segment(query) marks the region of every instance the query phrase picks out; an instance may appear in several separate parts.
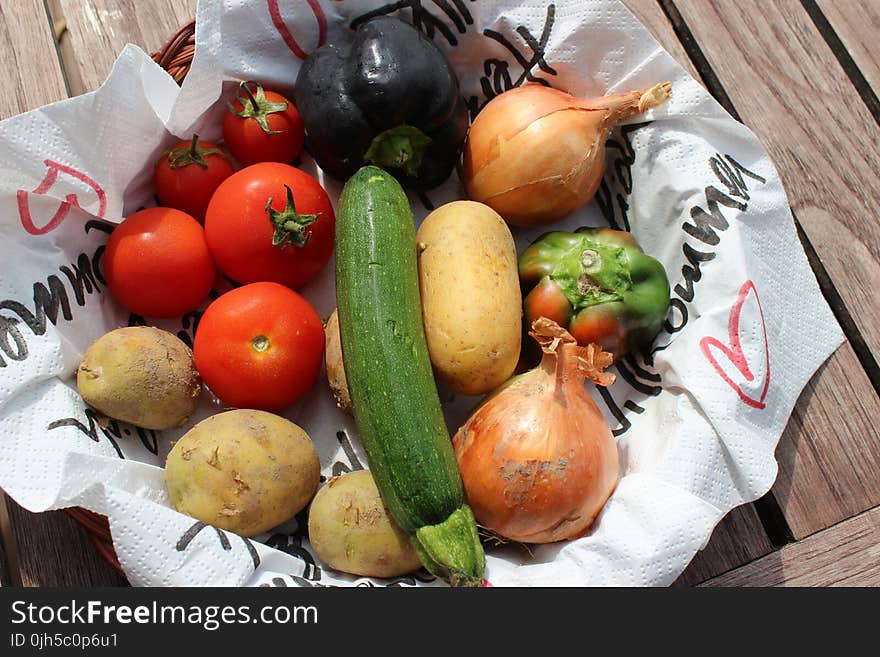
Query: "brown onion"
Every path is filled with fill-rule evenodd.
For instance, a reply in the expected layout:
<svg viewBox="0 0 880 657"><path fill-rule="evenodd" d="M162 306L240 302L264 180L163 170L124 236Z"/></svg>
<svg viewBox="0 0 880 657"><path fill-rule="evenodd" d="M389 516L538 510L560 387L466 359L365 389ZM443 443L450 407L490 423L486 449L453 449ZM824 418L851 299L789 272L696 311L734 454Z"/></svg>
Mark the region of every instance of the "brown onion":
<svg viewBox="0 0 880 657"><path fill-rule="evenodd" d="M605 143L613 127L634 115L658 105L671 94L671 84L667 82L637 91L589 99L580 99L559 90L533 83L504 92L493 99L480 111L472 125L464 149L464 178L468 196L491 207L512 225L540 225L558 220L586 205L596 193L604 171Z"/></svg>
<svg viewBox="0 0 880 657"><path fill-rule="evenodd" d="M616 445L608 424L588 393L583 380L587 378L602 386L613 382L614 375L601 371L612 363L612 357L595 345L580 347L570 334L549 319L540 318L533 323L530 335L538 341L544 353L540 366L510 380L484 402L458 431L453 441L467 500L479 524L501 537L525 543L548 543L577 537L589 529L615 488L618 480L618 457Z"/></svg>

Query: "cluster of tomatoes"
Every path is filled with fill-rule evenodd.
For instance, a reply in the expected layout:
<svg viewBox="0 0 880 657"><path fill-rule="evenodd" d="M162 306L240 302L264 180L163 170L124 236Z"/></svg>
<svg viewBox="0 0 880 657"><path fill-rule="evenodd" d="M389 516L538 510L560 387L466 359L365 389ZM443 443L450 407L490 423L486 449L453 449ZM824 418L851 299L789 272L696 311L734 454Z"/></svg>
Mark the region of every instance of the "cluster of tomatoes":
<svg viewBox="0 0 880 657"><path fill-rule="evenodd" d="M278 410L298 401L318 380L324 349L323 323L310 303L295 290L316 276L328 263L334 247L335 215L329 196L316 179L290 164L298 158L304 143L303 124L292 101L253 82L241 84L223 119L223 141L229 155L218 145L194 138L180 142L161 156L154 173L159 207L143 209L125 218L111 233L104 256L105 275L111 295L127 310L147 318L174 318L195 310L206 301L219 275L236 283L235 288L211 301L198 323L193 348L195 364L204 382L223 403L237 407Z"/></svg>

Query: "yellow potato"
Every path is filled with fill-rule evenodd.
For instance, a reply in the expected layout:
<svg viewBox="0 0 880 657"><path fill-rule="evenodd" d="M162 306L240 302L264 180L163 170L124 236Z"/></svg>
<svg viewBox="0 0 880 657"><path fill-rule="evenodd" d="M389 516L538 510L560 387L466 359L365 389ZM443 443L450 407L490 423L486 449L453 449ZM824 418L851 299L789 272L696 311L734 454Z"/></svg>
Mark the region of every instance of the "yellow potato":
<svg viewBox="0 0 880 657"><path fill-rule="evenodd" d="M286 419L272 413L256 410L238 409L213 415L195 425L173 446L166 463L166 485L174 508L178 511L214 526L245 536L256 536L291 518L308 504L316 493L320 475L319 457L310 438L302 428Z"/></svg>
<svg viewBox="0 0 880 657"><path fill-rule="evenodd" d="M348 414L352 414L352 404L344 367L337 310L335 308L325 325L325 364L329 385L334 398L339 408Z"/></svg>
<svg viewBox="0 0 880 657"><path fill-rule="evenodd" d="M365 469L334 477L318 491L309 509L309 541L317 556L330 568L351 574L376 577L393 577L413 572L421 567L421 563L412 546L409 537L393 520L383 502L371 473Z"/></svg>
<svg viewBox="0 0 880 657"><path fill-rule="evenodd" d="M149 429L161 430L182 426L196 409L202 388L190 348L175 335L155 327L135 326L113 330L96 340L86 351L77 371L77 389L85 402L108 417Z"/></svg>
<svg viewBox="0 0 880 657"><path fill-rule="evenodd" d="M429 352L436 376L456 392L475 395L491 391L510 377L519 359L522 335L522 300L518 275L516 247L508 226L496 212L484 204L471 201L455 201L437 208L424 220L417 233L419 279L424 323Z"/></svg>

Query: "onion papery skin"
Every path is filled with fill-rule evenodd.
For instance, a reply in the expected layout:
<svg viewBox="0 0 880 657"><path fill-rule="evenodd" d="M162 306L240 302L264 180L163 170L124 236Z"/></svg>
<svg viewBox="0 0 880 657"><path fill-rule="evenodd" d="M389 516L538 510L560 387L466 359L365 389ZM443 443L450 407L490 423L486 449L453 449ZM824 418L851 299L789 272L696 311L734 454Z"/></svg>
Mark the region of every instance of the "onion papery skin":
<svg viewBox="0 0 880 657"><path fill-rule="evenodd" d="M663 101L672 88L666 83L642 90L587 99L577 98L565 92L535 83L531 83L505 92L492 99L479 113L471 126L463 154L463 177L469 198L490 206L510 224L520 226L538 226L558 221L585 206L595 195L601 182L605 165L605 143L613 127L622 121Z"/></svg>
<svg viewBox="0 0 880 657"><path fill-rule="evenodd" d="M481 405L455 435L453 442L467 500L479 524L503 539L525 543L550 543L579 537L589 529L615 489L618 479L618 453L610 428L587 391L583 376L571 362L577 355L577 345L563 343L554 354L546 354L540 366L511 380Z"/></svg>

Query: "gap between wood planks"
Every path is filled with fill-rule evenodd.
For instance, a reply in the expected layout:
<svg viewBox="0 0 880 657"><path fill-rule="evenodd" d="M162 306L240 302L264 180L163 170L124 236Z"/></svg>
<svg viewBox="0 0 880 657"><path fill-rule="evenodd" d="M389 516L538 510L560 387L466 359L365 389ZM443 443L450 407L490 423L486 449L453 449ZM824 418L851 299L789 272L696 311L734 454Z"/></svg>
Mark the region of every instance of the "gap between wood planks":
<svg viewBox="0 0 880 657"><path fill-rule="evenodd" d="M117 57L127 43L136 44L149 54L155 51L183 25L193 19L197 6L196 0L151 0L147 2L120 2L116 0L42 0L52 26L64 23L66 30L60 39L56 38L59 61L70 95L74 96L92 91L103 83Z"/></svg>
<svg viewBox="0 0 880 657"><path fill-rule="evenodd" d="M875 391L880 395L880 369L863 336L853 320L852 315L835 288L827 271L802 227L796 215L792 212L797 232L822 293L835 316ZM657 0L711 95L738 121L743 121L731 99L676 6L674 0ZM876 120L877 98L842 44L831 26L811 0L800 0L809 15L841 64ZM779 548L794 541L794 535L772 491L754 503L761 522L775 547Z"/></svg>
<svg viewBox="0 0 880 657"><path fill-rule="evenodd" d="M43 0L43 7L46 11L46 18L52 31L52 39L55 43L55 55L58 59L58 65L61 70L61 76L64 80L64 84L68 97L78 95L72 91L75 86L71 83L70 74L64 64L65 54L69 58L73 58L73 51L67 33L67 23L56 0ZM77 79L78 87L82 87L82 81ZM56 7L54 12L50 3Z"/></svg>
<svg viewBox="0 0 880 657"><path fill-rule="evenodd" d="M707 90L732 117L742 122L731 100L686 24L671 0L657 0L696 71ZM773 547L777 549L795 540L774 493L770 491L753 503L757 515ZM802 231L798 225L798 234L802 236ZM828 280L827 272L824 278ZM812 259L809 264L814 265Z"/></svg>
<svg viewBox="0 0 880 657"><path fill-rule="evenodd" d="M815 0L800 0L801 4L826 42L874 118L880 125L880 101L866 78L839 36L820 7L816 4Z"/></svg>
<svg viewBox="0 0 880 657"><path fill-rule="evenodd" d="M774 586L819 587L839 586L846 587L880 587L880 561L872 556L880 553L880 506L876 506L833 524L818 532L748 563L719 574L697 584L702 587L769 587Z"/></svg>

